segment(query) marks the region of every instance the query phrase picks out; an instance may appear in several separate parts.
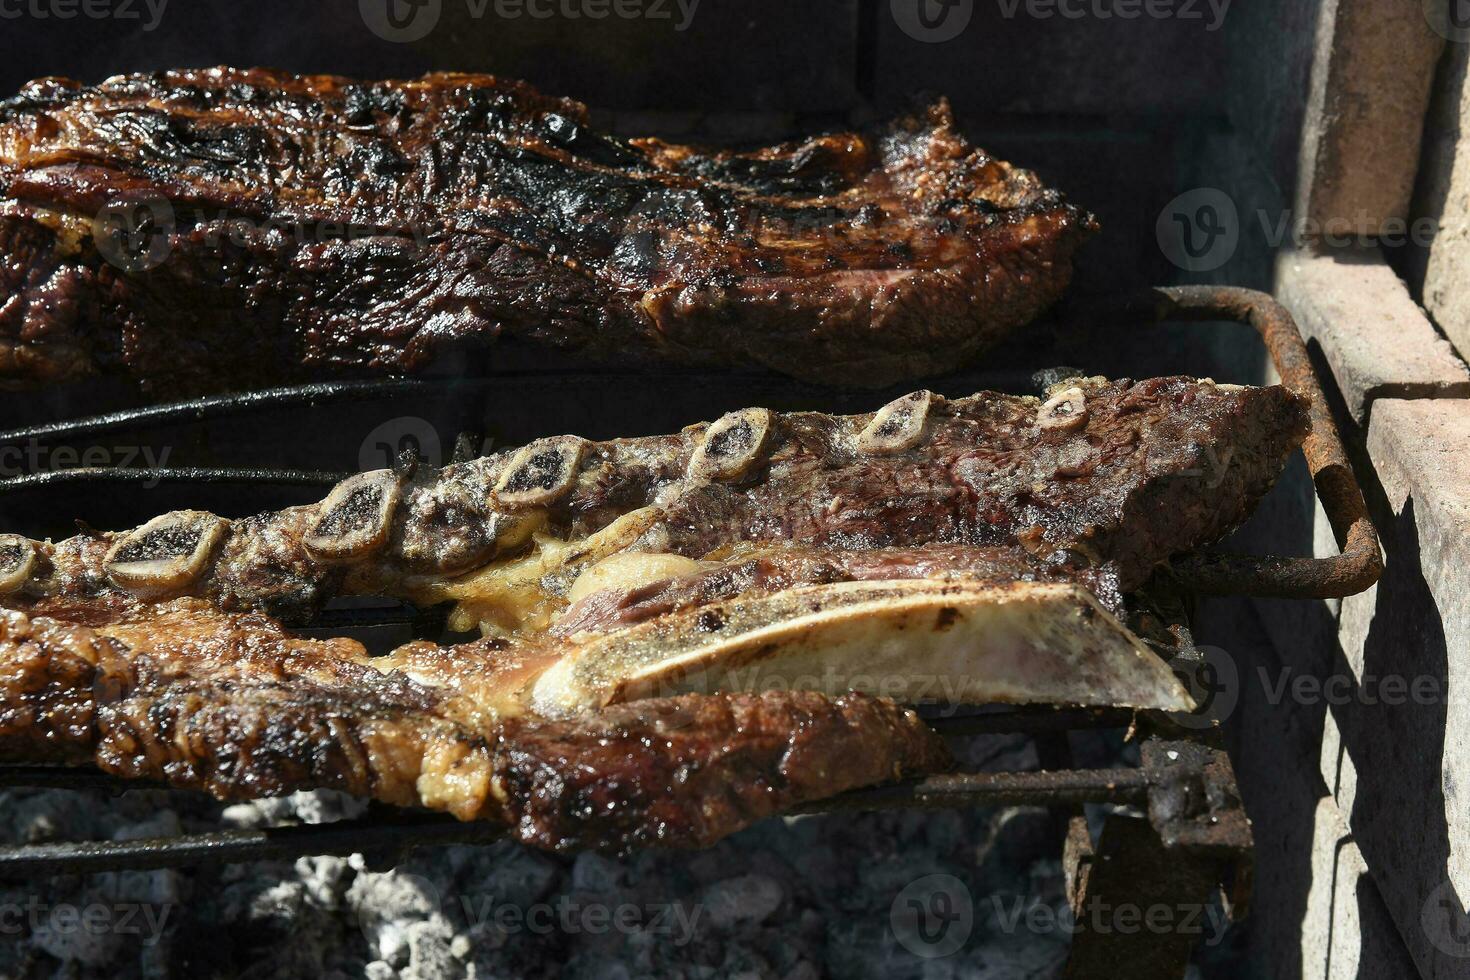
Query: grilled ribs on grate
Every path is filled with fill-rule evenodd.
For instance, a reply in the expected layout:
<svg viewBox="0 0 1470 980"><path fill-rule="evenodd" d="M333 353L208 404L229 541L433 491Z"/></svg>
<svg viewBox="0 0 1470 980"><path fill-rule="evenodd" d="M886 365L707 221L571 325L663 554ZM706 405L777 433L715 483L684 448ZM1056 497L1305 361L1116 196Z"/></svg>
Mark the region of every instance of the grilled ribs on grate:
<svg viewBox="0 0 1470 980"><path fill-rule="evenodd" d="M0 611L0 760L94 764L120 776L157 779L239 800L326 786L392 803L445 809L462 819L497 820L525 843L550 849L705 846L763 817L845 790L949 767L951 759L942 741L914 714L885 699L850 694L831 699L812 692L686 696L643 700L561 720L497 716L473 689L515 669L489 640L445 649L422 643L399 652L391 665L372 663L349 641L305 641L288 637L264 617L222 615L184 600L142 622L97 629Z"/></svg>
<svg viewBox="0 0 1470 980"><path fill-rule="evenodd" d="M1306 433L1305 404L1285 388L1237 388L1180 377L1137 382L1074 378L1044 400L986 393L951 401L920 391L861 417L745 410L676 435L595 443L559 436L435 472L407 467L350 477L318 504L230 522L203 512L174 512L127 533L88 533L56 544L0 537L0 590L11 613L0 637L0 755L85 763L238 797L324 785L511 823L522 840L557 847L706 843L764 814L829 793L941 765L946 757L914 717L885 701L843 694L858 675L885 675L905 702L956 693L919 689L916 673L960 678L960 697L1188 707L1177 681L1109 612L1162 561L1216 539L1244 520ZM306 622L329 597L369 594L457 605L451 622L484 630L484 639L447 647L419 641L374 659L355 641L293 639L273 616ZM685 693L765 687L781 674L835 674L796 685L820 690L749 695Z"/></svg>
<svg viewBox="0 0 1470 980"><path fill-rule="evenodd" d="M121 76L91 87L60 78L36 81L0 107L0 383L44 382L119 370L167 392L236 388L338 371L415 370L452 345L489 342L502 333L605 359L657 359L692 364L758 364L808 379L876 386L952 368L1051 305L1069 283L1072 253L1095 223L1030 174L975 149L956 133L945 102L898 121L877 136L837 133L748 152L709 151L647 139L619 141L592 128L585 106L494 77L445 74L392 83L221 68Z"/></svg>
<svg viewBox="0 0 1470 980"><path fill-rule="evenodd" d="M777 582L923 577L945 570L995 577L1084 578L1105 601L1140 586L1159 563L1217 540L1244 521L1304 436L1309 422L1302 399L1283 387L1245 388L1177 377L1141 381L1080 379L1056 386L1049 401L990 392L953 400L921 391L892 402L877 414L851 416L747 410L670 435L592 443L567 435L434 471L427 467L360 474L339 485L324 502L227 522L194 512L127 534L84 534L41 549L48 568L19 593L36 613L86 617L85 607L135 603L150 590L120 582L118 570L169 549L169 534L209 535L208 560L169 593L205 596L226 610L257 610L302 623L333 596L369 594L426 602L458 601L493 619L490 592L535 571L536 586L564 598L577 572L617 551L671 556L669 579L705 569L696 562L711 556L731 575L750 551L773 546L786 553ZM573 554L531 544L538 534L573 546ZM911 556L891 550L950 546ZM808 552L800 564L788 556L794 546Z"/></svg>

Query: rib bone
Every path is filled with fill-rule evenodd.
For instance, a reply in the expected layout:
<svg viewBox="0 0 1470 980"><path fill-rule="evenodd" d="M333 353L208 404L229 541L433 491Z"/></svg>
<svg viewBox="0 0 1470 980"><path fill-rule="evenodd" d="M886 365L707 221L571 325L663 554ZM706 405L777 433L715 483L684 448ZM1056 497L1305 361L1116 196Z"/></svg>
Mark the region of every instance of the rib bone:
<svg viewBox="0 0 1470 980"><path fill-rule="evenodd" d="M587 441L573 436L560 436L536 441L517 452L496 484L495 495L497 501L509 508L540 506L552 503L568 493L576 482L578 470L587 450Z"/></svg>
<svg viewBox="0 0 1470 980"><path fill-rule="evenodd" d="M535 683L530 704L537 713L553 717L572 715L618 702L686 693L804 689L833 694L853 690L895 698L902 702L988 703L992 702L1127 706L1175 711L1193 710L1189 695L1162 662L1083 588L1067 584L1016 582L1001 585L892 580L813 586L692 609L594 639L564 656Z"/></svg>
<svg viewBox="0 0 1470 980"><path fill-rule="evenodd" d="M121 588L144 595L154 595L180 591L202 576L213 553L227 532L227 523L213 514L197 511L180 511L155 518L116 542L107 553L104 563L108 576Z"/></svg>
<svg viewBox="0 0 1470 980"><path fill-rule="evenodd" d="M858 434L857 445L859 451L867 453L896 453L912 449L922 440L933 398L930 391L917 391L891 402L877 411L871 422Z"/></svg>
<svg viewBox="0 0 1470 980"><path fill-rule="evenodd" d="M319 517L302 539L303 546L314 557L324 562L336 562L364 558L381 550L388 542L401 494L399 476L387 469L358 474L339 483L322 503Z"/></svg>
<svg viewBox="0 0 1470 980"><path fill-rule="evenodd" d="M1068 431L1084 426L1087 420L1086 398L1083 389L1074 385L1057 391L1042 405L1038 413L1038 425L1044 429L1057 429Z"/></svg>
<svg viewBox="0 0 1470 980"><path fill-rule="evenodd" d="M743 476L751 469L764 449L771 431L772 417L768 410L758 408L729 413L709 426L689 465L689 473L692 478L725 481L735 480Z"/></svg>
<svg viewBox="0 0 1470 980"><path fill-rule="evenodd" d="M13 534L0 534L0 595L11 593L17 591L27 584L37 565L35 547L29 539Z"/></svg>

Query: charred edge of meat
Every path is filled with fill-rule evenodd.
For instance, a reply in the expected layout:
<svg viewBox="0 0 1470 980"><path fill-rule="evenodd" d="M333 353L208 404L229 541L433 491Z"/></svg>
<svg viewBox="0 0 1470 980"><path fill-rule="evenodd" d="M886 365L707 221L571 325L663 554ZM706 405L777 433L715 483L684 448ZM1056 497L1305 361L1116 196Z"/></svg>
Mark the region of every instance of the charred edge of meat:
<svg viewBox="0 0 1470 980"><path fill-rule="evenodd" d="M1096 223L1026 172L971 147L957 132L946 102L904 118L879 135L833 134L741 154L606 136L591 129L585 106L490 76L433 75L414 81L361 83L339 78L220 68L124 76L90 87L57 78L34 83L0 110L0 289L13 300L0 308L0 383L31 384L117 370L167 394L245 387L309 377L418 370L453 346L491 343L502 333L605 360L755 365L829 384L874 386L952 368L1052 305L1069 283L1072 254Z"/></svg>

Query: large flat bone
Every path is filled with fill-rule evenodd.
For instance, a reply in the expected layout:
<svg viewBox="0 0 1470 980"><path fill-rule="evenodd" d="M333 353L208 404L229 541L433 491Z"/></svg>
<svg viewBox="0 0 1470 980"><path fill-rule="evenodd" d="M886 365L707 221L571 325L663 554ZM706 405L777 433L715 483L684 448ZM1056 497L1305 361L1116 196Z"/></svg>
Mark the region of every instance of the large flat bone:
<svg viewBox="0 0 1470 980"><path fill-rule="evenodd" d="M703 606L581 643L538 679L530 693L531 711L557 718L619 702L689 692L728 692L796 688L833 694L853 690L892 697L902 702L1029 703L1132 707L1176 711L1194 710L1192 700L1168 667L1085 589L1071 584L1018 582L1001 585L886 580L803 587L767 596Z"/></svg>

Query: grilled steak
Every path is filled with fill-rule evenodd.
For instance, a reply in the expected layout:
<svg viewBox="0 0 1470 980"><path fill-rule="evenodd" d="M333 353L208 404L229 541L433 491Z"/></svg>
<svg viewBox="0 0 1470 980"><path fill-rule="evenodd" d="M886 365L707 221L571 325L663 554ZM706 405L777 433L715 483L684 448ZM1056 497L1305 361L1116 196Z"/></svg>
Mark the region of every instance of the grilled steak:
<svg viewBox="0 0 1470 980"><path fill-rule="evenodd" d="M920 391L859 417L744 410L673 435L595 444L563 435L435 472L410 466L349 477L317 504L230 522L202 511L174 512L123 534L89 532L56 544L0 534L0 676L0 758L84 763L233 798L322 786L508 824L522 841L550 848L704 845L760 817L834 792L947 765L945 750L911 713L853 690L914 701L1114 704L1184 711L1192 702L1165 665L1118 620L1122 592L1137 587L1158 563L1219 537L1245 518L1306 432L1305 405L1285 388L1239 388L1176 377L1142 382L1071 379L1042 399L984 393L952 401ZM329 597L368 594L455 605L451 625L484 630L484 639L446 647L419 640L372 659L356 641L293 638L272 615L307 621Z"/></svg>
<svg viewBox="0 0 1470 980"><path fill-rule="evenodd" d="M660 580L679 579L721 565L736 583L689 582L676 587L720 597L751 587L761 570L741 571L740 562L764 547L788 548L773 579L780 588L803 582L931 576L944 569L977 577L1085 581L1106 602L1141 585L1159 563L1217 540L1244 520L1307 432L1302 399L1283 387L1240 388L1182 377L1137 382L1081 379L1058 386L1049 400L988 393L950 400L922 391L895 401L874 414L846 417L749 409L673 435L595 443L560 436L443 469L359 474L340 485L321 503L229 522L197 511L167 515L127 534L86 534L55 544L15 543L31 558L24 575L14 574L9 603L39 614L82 618L159 596L201 595L225 610L257 610L302 622L332 596L365 594L460 605L459 625L541 630L569 603L577 577L612 556L631 553ZM940 545L952 551L905 557L903 551Z"/></svg>
<svg viewBox="0 0 1470 980"><path fill-rule="evenodd" d="M702 846L787 807L849 789L951 765L946 747L914 714L888 701L852 694L833 699L809 692L687 697L640 701L562 721L499 717L489 705L455 688L485 681L514 669L479 645L432 651L440 667L406 676L413 651L378 667L351 641L312 642L293 639L259 616L225 616L185 603L107 632L0 611L0 758L14 761L94 762L108 772L206 790L223 799L245 799L327 786L401 805L425 805L467 819L498 820L525 843L550 849Z"/></svg>
<svg viewBox="0 0 1470 980"><path fill-rule="evenodd" d="M454 345L487 343L503 333L604 359L658 359L690 364L756 364L818 381L875 386L951 369L1052 304L1069 282L1071 255L1095 224L1029 173L993 158L962 140L943 101L872 136L840 132L749 152L709 151L648 139L618 140L593 129L583 105L489 76L431 75L415 81L375 83L223 68L122 76L93 87L55 78L34 82L0 107L0 383L36 383L121 371L169 393L263 384L335 371L409 372Z"/></svg>

